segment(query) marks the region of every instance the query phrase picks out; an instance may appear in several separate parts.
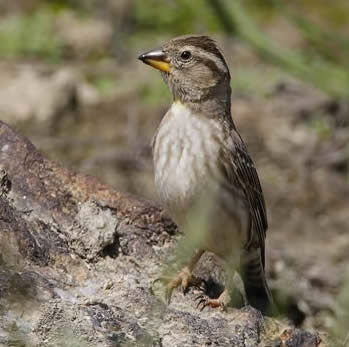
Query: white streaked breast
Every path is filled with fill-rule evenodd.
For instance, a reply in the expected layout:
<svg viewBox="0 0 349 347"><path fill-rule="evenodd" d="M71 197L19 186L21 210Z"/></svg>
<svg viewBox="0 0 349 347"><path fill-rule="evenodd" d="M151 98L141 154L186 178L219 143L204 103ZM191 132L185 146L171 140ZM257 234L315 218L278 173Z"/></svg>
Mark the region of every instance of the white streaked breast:
<svg viewBox="0 0 349 347"><path fill-rule="evenodd" d="M218 182L217 158L219 153L220 144L222 140L220 136L219 123L215 121L199 115L192 113L190 109L179 103L173 103L170 109L164 117L161 123L156 136L154 147L154 158L155 182L160 193L160 196L164 203L171 209L184 208L190 204L202 191L211 182Z"/></svg>

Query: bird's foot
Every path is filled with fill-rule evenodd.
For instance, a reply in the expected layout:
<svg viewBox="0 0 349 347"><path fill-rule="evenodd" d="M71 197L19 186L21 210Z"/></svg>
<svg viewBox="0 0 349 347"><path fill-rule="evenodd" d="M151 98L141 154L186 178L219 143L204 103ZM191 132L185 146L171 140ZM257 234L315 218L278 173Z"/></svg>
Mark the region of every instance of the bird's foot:
<svg viewBox="0 0 349 347"><path fill-rule="evenodd" d="M201 283L201 280L193 276L191 272L188 267L184 267L177 275L164 275L156 279L155 279L153 283L160 282L164 284L166 288L165 291L165 299L168 305L170 303L173 290L178 287L180 287L184 295L188 292L189 287L193 285L198 287Z"/></svg>
<svg viewBox="0 0 349 347"><path fill-rule="evenodd" d="M218 307L224 310L228 305L231 298L226 288L220 295L218 298L213 299L204 294L202 294L195 298L195 301L197 301L197 308L201 311L206 307L218 308Z"/></svg>

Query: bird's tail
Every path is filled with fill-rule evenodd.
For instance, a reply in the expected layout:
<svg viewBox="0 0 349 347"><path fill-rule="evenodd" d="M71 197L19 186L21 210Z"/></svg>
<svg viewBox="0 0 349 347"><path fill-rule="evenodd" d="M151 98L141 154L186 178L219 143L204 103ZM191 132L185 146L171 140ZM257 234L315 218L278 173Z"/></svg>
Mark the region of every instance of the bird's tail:
<svg viewBox="0 0 349 347"><path fill-rule="evenodd" d="M263 314L275 312L275 307L273 299L270 290L266 281L264 269L264 262L262 258L263 251L259 248L246 251L242 256L241 262L242 268L242 276L245 288L245 290L248 302L251 306L261 311Z"/></svg>

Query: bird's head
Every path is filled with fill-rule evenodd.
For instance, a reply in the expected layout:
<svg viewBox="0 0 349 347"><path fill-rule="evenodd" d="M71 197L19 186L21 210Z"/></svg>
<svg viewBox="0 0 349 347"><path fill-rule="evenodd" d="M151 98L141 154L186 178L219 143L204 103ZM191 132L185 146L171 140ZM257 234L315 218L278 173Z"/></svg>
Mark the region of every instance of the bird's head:
<svg viewBox="0 0 349 347"><path fill-rule="evenodd" d="M222 99L230 98L230 73L224 58L215 41L206 36L197 36L189 35L175 38L166 43L159 49L150 51L139 56L141 61L161 71L164 79L172 92L174 99L184 103L189 102L193 104L202 102L211 98Z"/></svg>

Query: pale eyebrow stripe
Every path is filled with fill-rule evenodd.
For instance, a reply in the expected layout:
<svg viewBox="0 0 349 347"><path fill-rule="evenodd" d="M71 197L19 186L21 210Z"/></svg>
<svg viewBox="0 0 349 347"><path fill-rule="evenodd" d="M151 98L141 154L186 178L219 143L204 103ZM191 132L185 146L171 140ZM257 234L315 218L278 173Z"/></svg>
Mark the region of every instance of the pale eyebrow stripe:
<svg viewBox="0 0 349 347"><path fill-rule="evenodd" d="M228 69L226 65L222 60L220 56L218 56L215 54L207 51L198 46L189 45L184 48L184 49L188 48L189 51L190 49L195 50L200 49L201 52L205 58L215 63L217 70L225 72L228 72Z"/></svg>

